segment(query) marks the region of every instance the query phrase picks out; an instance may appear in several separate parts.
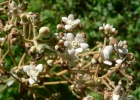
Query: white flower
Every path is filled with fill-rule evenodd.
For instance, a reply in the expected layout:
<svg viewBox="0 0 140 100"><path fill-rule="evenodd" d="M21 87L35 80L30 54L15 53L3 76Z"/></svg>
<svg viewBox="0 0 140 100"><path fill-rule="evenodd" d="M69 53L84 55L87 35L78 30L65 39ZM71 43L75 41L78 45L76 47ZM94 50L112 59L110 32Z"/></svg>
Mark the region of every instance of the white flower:
<svg viewBox="0 0 140 100"><path fill-rule="evenodd" d="M125 66L124 62L123 64L121 63L125 60L119 59L117 59L116 62L117 63L116 66L122 64L121 67L124 68Z"/></svg>
<svg viewBox="0 0 140 100"><path fill-rule="evenodd" d="M109 60L110 58L110 56L113 51L113 47L110 45L108 46L107 46L102 50L98 50L101 52L101 56L103 63L111 66L112 64L113 63Z"/></svg>
<svg viewBox="0 0 140 100"><path fill-rule="evenodd" d="M110 32L115 32L116 30L116 29L112 27L114 26L107 24L103 23L103 25L104 26L100 27L99 28L100 31L104 30Z"/></svg>
<svg viewBox="0 0 140 100"><path fill-rule="evenodd" d="M121 88L121 86L119 85L114 89L112 99L115 100L121 100L120 94Z"/></svg>
<svg viewBox="0 0 140 100"><path fill-rule="evenodd" d="M30 78L29 79L29 83L32 84L36 83L37 82L37 78L40 72L42 72L43 68L43 65L41 64L36 65L38 66L32 65L26 65L23 67L24 73L25 71Z"/></svg>
<svg viewBox="0 0 140 100"><path fill-rule="evenodd" d="M67 30L73 29L72 28L72 27L79 24L80 23L80 19L75 19L74 21L74 17L73 14L71 14L67 17L62 17L62 21L66 23L65 28Z"/></svg>
<svg viewBox="0 0 140 100"><path fill-rule="evenodd" d="M60 54L62 55L60 55L64 61L67 61L69 65L74 66L72 67L76 66L76 61L78 57L74 54L72 55L69 54L67 50L63 53Z"/></svg>
<svg viewBox="0 0 140 100"><path fill-rule="evenodd" d="M92 79L91 78L88 74L79 74L78 72L76 79L77 77L76 84L76 88L83 88L84 87L86 82Z"/></svg>
<svg viewBox="0 0 140 100"><path fill-rule="evenodd" d="M16 16L20 16L22 12L22 7L21 9L20 5L18 5L12 0L12 2L9 2L8 9L9 7L9 10L8 15L16 17Z"/></svg>
<svg viewBox="0 0 140 100"><path fill-rule="evenodd" d="M88 48L90 46L85 42L84 37L83 35L78 33L75 38L74 35L72 33L68 33L67 35L66 33L66 41L64 42L64 46L66 46L69 54L72 55L76 52L78 53L83 51L83 50Z"/></svg>
<svg viewBox="0 0 140 100"><path fill-rule="evenodd" d="M124 43L125 42L121 41L117 44L114 44L114 48L116 52L117 50L117 54L118 53L120 58L123 59L124 57L124 55L128 53L128 49L124 48L123 49Z"/></svg>

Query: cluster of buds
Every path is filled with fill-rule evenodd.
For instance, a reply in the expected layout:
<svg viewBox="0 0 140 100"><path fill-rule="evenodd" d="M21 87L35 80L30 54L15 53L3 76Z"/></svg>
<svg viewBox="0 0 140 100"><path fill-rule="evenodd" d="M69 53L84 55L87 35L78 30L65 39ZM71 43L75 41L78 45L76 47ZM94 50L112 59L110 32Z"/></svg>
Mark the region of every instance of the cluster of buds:
<svg viewBox="0 0 140 100"><path fill-rule="evenodd" d="M19 30L15 28L12 28L11 32L8 34L8 39L12 45L16 45L21 43L21 34Z"/></svg>

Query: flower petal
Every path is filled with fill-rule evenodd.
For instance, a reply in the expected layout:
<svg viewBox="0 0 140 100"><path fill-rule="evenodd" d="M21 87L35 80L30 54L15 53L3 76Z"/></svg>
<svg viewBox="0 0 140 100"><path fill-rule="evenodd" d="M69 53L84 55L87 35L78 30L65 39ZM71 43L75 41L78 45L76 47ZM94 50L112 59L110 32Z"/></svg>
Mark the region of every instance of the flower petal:
<svg viewBox="0 0 140 100"><path fill-rule="evenodd" d="M83 49L85 49L89 47L90 46L86 43L80 43L80 47Z"/></svg>
<svg viewBox="0 0 140 100"><path fill-rule="evenodd" d="M65 25L65 29L68 30L72 29L72 25Z"/></svg>
<svg viewBox="0 0 140 100"><path fill-rule="evenodd" d="M118 45L119 47L123 47L124 43L121 41L119 41Z"/></svg>
<svg viewBox="0 0 140 100"><path fill-rule="evenodd" d="M117 44L114 44L114 47L115 51L118 51L118 48Z"/></svg>
<svg viewBox="0 0 140 100"><path fill-rule="evenodd" d="M128 53L128 49L124 48L122 48L123 52L123 54L127 54Z"/></svg>
<svg viewBox="0 0 140 100"><path fill-rule="evenodd" d="M30 66L29 65L25 65L23 68L23 71L26 72L29 70L30 70Z"/></svg>
<svg viewBox="0 0 140 100"><path fill-rule="evenodd" d="M67 36L66 36L68 41L73 41L74 39L74 35L72 33L68 33Z"/></svg>
<svg viewBox="0 0 140 100"><path fill-rule="evenodd" d="M76 25L80 23L80 19L75 19L74 22L74 26L76 23Z"/></svg>
<svg viewBox="0 0 140 100"><path fill-rule="evenodd" d="M121 86L118 85L114 90L113 93L114 94L118 95L119 94L121 90Z"/></svg>
<svg viewBox="0 0 140 100"><path fill-rule="evenodd" d="M70 46L70 42L69 41L65 41L64 44L64 46L69 47Z"/></svg>
<svg viewBox="0 0 140 100"><path fill-rule="evenodd" d="M111 54L113 50L113 47L111 46L106 46L103 51L108 51L109 54Z"/></svg>
<svg viewBox="0 0 140 100"><path fill-rule="evenodd" d="M36 83L37 82L37 78L35 77L30 77L29 79L29 83L32 84Z"/></svg>
<svg viewBox="0 0 140 100"><path fill-rule="evenodd" d="M75 52L76 51L72 48L73 49L68 49L68 53L69 55L73 55Z"/></svg>
<svg viewBox="0 0 140 100"><path fill-rule="evenodd" d="M108 60L103 61L104 64L111 66L112 64L112 62Z"/></svg>
<svg viewBox="0 0 140 100"><path fill-rule="evenodd" d="M117 59L116 62L118 64L120 64L124 61L121 59Z"/></svg>
<svg viewBox="0 0 140 100"><path fill-rule="evenodd" d="M62 17L62 21L66 23L67 23L68 18L66 17Z"/></svg>
<svg viewBox="0 0 140 100"><path fill-rule="evenodd" d="M112 99L115 100L120 100L120 95L113 94Z"/></svg>
<svg viewBox="0 0 140 100"><path fill-rule="evenodd" d="M42 72L43 68L43 65L42 64L38 64L36 68L39 72Z"/></svg>
<svg viewBox="0 0 140 100"><path fill-rule="evenodd" d="M75 38L75 41L80 42L78 43L84 42L84 36L83 35L78 33Z"/></svg>
<svg viewBox="0 0 140 100"><path fill-rule="evenodd" d="M113 47L111 46L106 46L102 52L102 56L104 60L108 60L111 53L112 53L113 49Z"/></svg>
<svg viewBox="0 0 140 100"><path fill-rule="evenodd" d="M69 20L74 20L74 18L73 14L70 14L68 17Z"/></svg>
<svg viewBox="0 0 140 100"><path fill-rule="evenodd" d="M82 48L78 48L74 50L79 53L84 51L83 50Z"/></svg>
<svg viewBox="0 0 140 100"><path fill-rule="evenodd" d="M30 64L29 68L30 66L30 69L35 69L37 67L34 65Z"/></svg>

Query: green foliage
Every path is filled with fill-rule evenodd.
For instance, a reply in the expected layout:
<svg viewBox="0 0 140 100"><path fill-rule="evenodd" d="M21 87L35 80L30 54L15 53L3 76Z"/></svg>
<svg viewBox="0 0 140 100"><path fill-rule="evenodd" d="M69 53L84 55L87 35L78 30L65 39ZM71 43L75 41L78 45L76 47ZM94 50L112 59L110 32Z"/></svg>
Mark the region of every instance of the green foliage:
<svg viewBox="0 0 140 100"><path fill-rule="evenodd" d="M113 25L118 31L119 36L118 39L122 38L127 40L129 45L128 49L136 55L137 63L134 67L138 70L140 65L140 52L139 54L140 48L140 0L25 0L29 2L29 6L27 11L39 13L41 18L42 18L43 22L42 26L48 26L51 30L51 34L53 34L59 30L56 30L56 26L59 22L60 24L61 17L66 16L67 16L71 13L73 13L75 17L81 19L81 21L84 27L83 26L83 31L87 33L88 39L87 41L92 48L95 44L96 40L100 41L102 39L102 35L99 33L98 29L103 23L107 23ZM9 98L10 96L10 99L3 99L6 100L15 100L13 96L18 95L15 93L17 92L16 87L14 86L15 87L8 88L8 90L2 94L0 94L0 99L2 99L6 97ZM54 92L58 92L65 93L65 97L60 100L66 100L66 98L67 97L73 97L69 90L67 89L62 90L61 88L67 88L64 86L56 86L56 91ZM140 99L140 91L139 84L137 85L138 88L133 93L136 99L136 100ZM139 82L140 83L139 73L135 74L135 77L138 78L138 84ZM1 87L1 91L7 87L4 86L0 86ZM20 56L20 51L22 52L22 50L20 50L16 51ZM8 58L9 62L6 66L10 65L11 61ZM95 94L92 95L98 98L98 97L100 97ZM5 0L0 0L0 2L4 1ZM97 100L103 100L101 99L94 99ZM72 98L68 100L74 100ZM0 18L4 18L2 17L0 17Z"/></svg>

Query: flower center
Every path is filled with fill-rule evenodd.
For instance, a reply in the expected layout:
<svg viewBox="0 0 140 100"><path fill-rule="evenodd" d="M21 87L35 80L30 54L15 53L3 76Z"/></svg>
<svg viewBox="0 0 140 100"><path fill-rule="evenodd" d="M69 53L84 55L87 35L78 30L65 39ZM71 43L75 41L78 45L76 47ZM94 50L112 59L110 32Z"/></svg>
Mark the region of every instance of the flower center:
<svg viewBox="0 0 140 100"><path fill-rule="evenodd" d="M39 71L35 69L31 69L33 70L28 71L30 77L37 77L39 73Z"/></svg>
<svg viewBox="0 0 140 100"><path fill-rule="evenodd" d="M73 25L73 21L72 20L68 20L67 23L69 25Z"/></svg>
<svg viewBox="0 0 140 100"><path fill-rule="evenodd" d="M73 48L78 48L79 47L79 43L76 41L72 41L71 44Z"/></svg>

